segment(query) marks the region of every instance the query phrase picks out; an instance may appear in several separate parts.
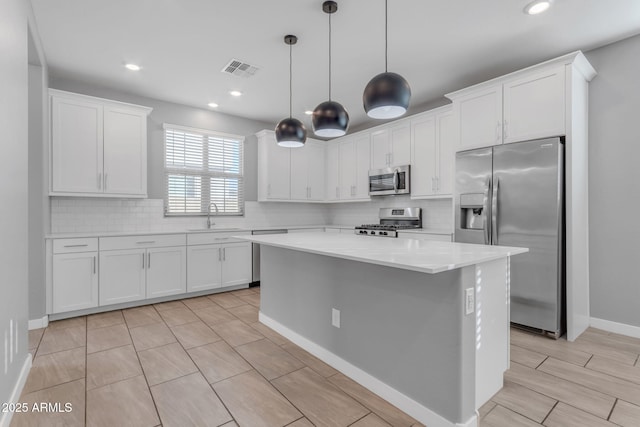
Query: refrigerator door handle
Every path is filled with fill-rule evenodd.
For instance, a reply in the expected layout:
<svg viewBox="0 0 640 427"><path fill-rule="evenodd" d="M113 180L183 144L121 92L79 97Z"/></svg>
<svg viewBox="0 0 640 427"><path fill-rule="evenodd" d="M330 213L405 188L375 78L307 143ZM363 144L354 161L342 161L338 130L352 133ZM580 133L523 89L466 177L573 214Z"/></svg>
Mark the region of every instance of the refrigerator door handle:
<svg viewBox="0 0 640 427"><path fill-rule="evenodd" d="M498 210L499 185L500 183L499 178L496 177L494 186L493 190L492 199L491 213L492 219L491 224L492 234L491 232L492 238L492 245L498 245Z"/></svg>
<svg viewBox="0 0 640 427"><path fill-rule="evenodd" d="M491 244L490 238L491 234L491 224L489 220L490 218L490 214L488 209L489 207L489 199L491 198L492 190L492 182L491 177L488 177L486 181L485 188L484 203L483 210L485 218L484 223L484 242L487 246Z"/></svg>

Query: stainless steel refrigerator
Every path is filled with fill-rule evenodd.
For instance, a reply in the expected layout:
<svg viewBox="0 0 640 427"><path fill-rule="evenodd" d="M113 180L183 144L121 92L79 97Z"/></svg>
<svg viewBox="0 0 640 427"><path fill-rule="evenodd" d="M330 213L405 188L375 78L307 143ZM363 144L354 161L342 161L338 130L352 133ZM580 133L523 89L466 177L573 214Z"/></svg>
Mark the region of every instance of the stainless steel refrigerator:
<svg viewBox="0 0 640 427"><path fill-rule="evenodd" d="M455 225L455 241L491 245L528 247L529 252L510 259L511 297L511 322L557 337L563 334L566 328L564 308L564 147L560 138L545 139L508 144L456 153Z"/></svg>

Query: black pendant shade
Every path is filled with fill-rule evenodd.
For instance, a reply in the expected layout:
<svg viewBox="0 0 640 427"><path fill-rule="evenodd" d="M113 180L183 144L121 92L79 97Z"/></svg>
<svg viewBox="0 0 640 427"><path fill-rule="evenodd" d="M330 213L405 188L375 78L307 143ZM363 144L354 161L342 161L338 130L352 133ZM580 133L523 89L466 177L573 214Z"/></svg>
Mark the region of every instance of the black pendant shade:
<svg viewBox="0 0 640 427"><path fill-rule="evenodd" d="M275 132L276 141L279 146L290 148L302 147L306 141L307 131L302 122L292 117L292 45L297 44L297 37L293 35L286 35L284 38L285 43L289 46L290 50L289 54L290 63L289 72L290 94L289 101L290 113L289 117L282 120L276 125Z"/></svg>
<svg viewBox="0 0 640 427"><path fill-rule="evenodd" d="M396 118L405 114L408 108L411 96L411 90L409 84L403 77L396 73L388 72L387 66L388 62L388 0L385 0L385 72L377 75L370 80L365 89L363 95L363 107L368 116L375 119L389 119Z"/></svg>
<svg viewBox="0 0 640 427"><path fill-rule="evenodd" d="M329 100L321 103L317 106L313 112L312 119L312 127L315 135L327 138L332 138L345 135L348 129L349 121L349 115L343 106L338 102L331 100L331 15L337 11L337 3L334 1L325 1L322 6L323 11L329 15Z"/></svg>
<svg viewBox="0 0 640 427"><path fill-rule="evenodd" d="M349 122L349 116L346 110L340 103L333 101L325 101L317 106L313 113L312 122L314 133L319 136L331 138L345 135L347 131Z"/></svg>
<svg viewBox="0 0 640 427"><path fill-rule="evenodd" d="M275 135L278 145L284 147L293 148L302 147L306 140L307 131L303 124L297 119L289 117L282 120L278 123L275 129Z"/></svg>
<svg viewBox="0 0 640 427"><path fill-rule="evenodd" d="M407 111L411 96L411 90L409 85L405 79L397 73L389 72L379 74L371 79L364 90L363 97L363 106L368 116L375 119L389 119L401 116Z"/></svg>

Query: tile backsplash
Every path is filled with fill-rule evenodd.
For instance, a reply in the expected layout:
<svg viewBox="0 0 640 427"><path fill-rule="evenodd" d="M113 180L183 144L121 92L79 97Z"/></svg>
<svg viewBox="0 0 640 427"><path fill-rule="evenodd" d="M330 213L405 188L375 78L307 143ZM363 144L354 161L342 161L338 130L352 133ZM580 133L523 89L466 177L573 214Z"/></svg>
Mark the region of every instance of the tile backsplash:
<svg viewBox="0 0 640 427"><path fill-rule="evenodd" d="M422 207L423 228L427 228L445 230L453 230L453 209L451 199L435 199L413 200L408 196L399 195L395 196L390 196L376 197L370 202L347 203L333 204L328 214L329 223L337 225L351 225L379 223L379 208L404 207Z"/></svg>
<svg viewBox="0 0 640 427"><path fill-rule="evenodd" d="M51 233L100 232L159 231L179 231L206 227L206 216L190 217L165 217L163 199L112 199L51 197ZM328 220L328 206L321 204L293 203L262 203L246 201L244 216L211 216L212 222L221 227L261 227L285 225L305 225L326 224Z"/></svg>
<svg viewBox="0 0 640 427"><path fill-rule="evenodd" d="M383 207L395 207L414 206L423 208L423 224L424 228L452 229L452 208L450 199L422 200L412 200L407 196L395 196L375 199L369 202L329 204L289 203L278 203L249 201L245 202L245 216L212 217L212 221L219 227L242 227L251 228L286 225L318 225L322 224L353 225L378 222L378 208ZM114 232L130 232L179 231L206 227L206 218L202 216L194 217L164 217L163 199L111 199L64 197L51 197L51 233Z"/></svg>

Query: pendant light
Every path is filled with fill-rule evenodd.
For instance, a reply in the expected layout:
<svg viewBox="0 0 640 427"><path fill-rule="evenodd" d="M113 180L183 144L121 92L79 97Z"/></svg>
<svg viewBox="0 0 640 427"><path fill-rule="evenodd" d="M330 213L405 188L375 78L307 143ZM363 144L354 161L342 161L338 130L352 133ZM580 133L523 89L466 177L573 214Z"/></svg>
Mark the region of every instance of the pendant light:
<svg viewBox="0 0 640 427"><path fill-rule="evenodd" d="M390 119L398 117L404 114L407 110L409 105L411 94L411 90L409 85L403 77L396 73L388 72L387 66L388 58L388 22L387 13L388 9L387 0L385 0L385 72L373 77L367 85L363 94L363 104L365 111L369 117L376 119Z"/></svg>
<svg viewBox="0 0 640 427"><path fill-rule="evenodd" d="M278 145L283 147L294 148L302 147L306 141L307 131L302 122L292 117L292 46L297 43L297 37L294 35L287 35L284 37L284 41L289 47L289 60L290 64L289 71L289 102L290 112L289 117L282 120L278 123L275 129L275 136Z"/></svg>
<svg viewBox="0 0 640 427"><path fill-rule="evenodd" d="M340 103L336 102L331 99L331 15L337 11L337 3L334 1L325 1L322 6L323 11L329 15L329 100L321 103L317 106L313 112L312 119L312 124L315 135L322 137L330 138L342 136L346 134L349 123L349 116L346 110Z"/></svg>

